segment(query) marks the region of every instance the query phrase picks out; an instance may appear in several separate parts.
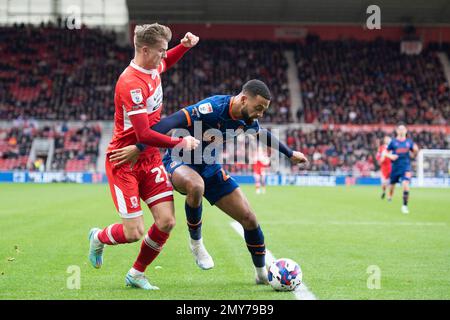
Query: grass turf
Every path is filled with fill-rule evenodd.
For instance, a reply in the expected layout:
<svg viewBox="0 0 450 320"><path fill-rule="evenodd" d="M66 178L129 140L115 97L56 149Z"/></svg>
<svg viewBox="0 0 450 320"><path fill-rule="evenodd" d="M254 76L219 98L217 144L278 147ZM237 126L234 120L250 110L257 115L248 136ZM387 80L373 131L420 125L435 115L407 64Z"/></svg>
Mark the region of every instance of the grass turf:
<svg viewBox="0 0 450 320"><path fill-rule="evenodd" d="M99 271L88 265L87 254L88 248L87 233L92 226L104 227L119 220L106 185L45 184L0 184L0 299L241 299L294 299L294 294L274 292L269 286L256 286L250 257L242 239L230 226L231 219L217 209L204 202L204 223L203 232L206 246L215 260L216 268L206 271L200 270L195 264L188 247L188 235L185 224L183 197L176 195L176 213L178 222L163 252L147 270L147 274L152 283L160 287L160 291L147 292L124 287L124 277L138 252L141 242L106 248L104 266ZM267 246L277 258L288 257L298 262L302 267L304 281L319 299L450 299L449 249L450 202L449 191L444 189L415 189L411 190L410 215L400 213L401 195L399 188L392 204L380 200L378 187L269 187L266 195L255 195L253 186L243 186L265 234ZM68 266L79 266L81 273L81 290L68 290L66 283L71 274L67 273ZM381 288L369 290L367 286L369 266L377 266L381 272ZM146 227L151 226L152 218L145 208Z"/></svg>

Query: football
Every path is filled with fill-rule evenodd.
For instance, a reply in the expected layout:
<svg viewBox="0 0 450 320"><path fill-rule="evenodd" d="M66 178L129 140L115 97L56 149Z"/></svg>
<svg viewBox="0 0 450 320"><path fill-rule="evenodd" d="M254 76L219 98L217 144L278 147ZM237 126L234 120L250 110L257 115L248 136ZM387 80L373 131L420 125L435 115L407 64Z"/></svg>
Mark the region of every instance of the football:
<svg viewBox="0 0 450 320"><path fill-rule="evenodd" d="M268 279L270 284L274 290L279 291L293 291L301 284L302 280L302 272L300 267L295 261L286 258L282 258L275 261L270 265L268 273Z"/></svg>

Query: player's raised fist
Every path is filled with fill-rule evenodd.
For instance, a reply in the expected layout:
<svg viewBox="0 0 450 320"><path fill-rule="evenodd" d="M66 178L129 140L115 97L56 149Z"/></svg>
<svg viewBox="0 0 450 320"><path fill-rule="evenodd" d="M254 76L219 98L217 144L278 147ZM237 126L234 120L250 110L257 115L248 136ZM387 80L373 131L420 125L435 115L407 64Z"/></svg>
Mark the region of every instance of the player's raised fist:
<svg viewBox="0 0 450 320"><path fill-rule="evenodd" d="M300 152L296 151L294 151L292 157L290 159L292 163L297 164L307 164L308 162L308 160L304 154Z"/></svg>
<svg viewBox="0 0 450 320"><path fill-rule="evenodd" d="M200 143L200 141L191 136L187 136L185 137L184 137L182 142L180 143L182 148L188 150L192 150L198 147Z"/></svg>
<svg viewBox="0 0 450 320"><path fill-rule="evenodd" d="M185 47L193 47L199 42L199 38L200 37L196 36L190 32L187 32L183 39L181 39L180 43Z"/></svg>

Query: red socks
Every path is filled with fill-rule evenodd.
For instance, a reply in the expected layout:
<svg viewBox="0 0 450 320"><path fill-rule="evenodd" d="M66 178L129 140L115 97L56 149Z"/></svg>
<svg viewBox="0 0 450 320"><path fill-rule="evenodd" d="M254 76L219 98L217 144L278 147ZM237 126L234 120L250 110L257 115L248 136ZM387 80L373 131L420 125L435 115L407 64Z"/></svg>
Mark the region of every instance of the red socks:
<svg viewBox="0 0 450 320"><path fill-rule="evenodd" d="M133 266L133 268L141 272L145 272L146 267L151 264L153 260L157 257L168 238L170 234L160 231L154 223L142 242L140 252Z"/></svg>
<svg viewBox="0 0 450 320"><path fill-rule="evenodd" d="M104 229L98 233L98 238L101 243L109 245L113 245L125 243L128 243L123 230L123 225L121 224L113 224Z"/></svg>

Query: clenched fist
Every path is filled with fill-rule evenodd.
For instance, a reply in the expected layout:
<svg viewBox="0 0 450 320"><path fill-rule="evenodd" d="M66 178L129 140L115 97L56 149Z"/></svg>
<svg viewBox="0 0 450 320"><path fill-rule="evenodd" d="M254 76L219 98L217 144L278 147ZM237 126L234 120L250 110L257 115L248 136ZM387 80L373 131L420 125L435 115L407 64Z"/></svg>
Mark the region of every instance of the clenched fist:
<svg viewBox="0 0 450 320"><path fill-rule="evenodd" d="M187 32L183 39L180 40L180 43L185 47L186 47L190 48L195 46L199 41L199 37L197 36L196 36L190 32Z"/></svg>
<svg viewBox="0 0 450 320"><path fill-rule="evenodd" d="M304 154L298 151L294 151L292 157L290 159L293 164L307 164L308 162L308 160Z"/></svg>

